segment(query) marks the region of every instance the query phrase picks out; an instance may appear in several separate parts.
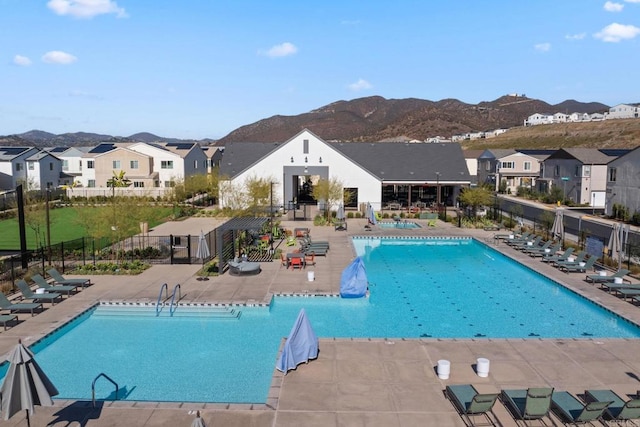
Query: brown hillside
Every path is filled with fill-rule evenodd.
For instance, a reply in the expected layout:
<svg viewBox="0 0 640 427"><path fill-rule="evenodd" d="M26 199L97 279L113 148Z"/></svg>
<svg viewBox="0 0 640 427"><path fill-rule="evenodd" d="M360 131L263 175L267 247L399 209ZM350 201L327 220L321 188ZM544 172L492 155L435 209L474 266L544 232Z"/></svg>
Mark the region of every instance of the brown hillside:
<svg viewBox="0 0 640 427"><path fill-rule="evenodd" d="M597 122L577 123L566 123L512 128L507 132L494 138L463 142L463 148L470 149L503 148L552 149L578 147L593 148L634 148L640 145L640 119L633 119L623 120L617 119Z"/></svg>

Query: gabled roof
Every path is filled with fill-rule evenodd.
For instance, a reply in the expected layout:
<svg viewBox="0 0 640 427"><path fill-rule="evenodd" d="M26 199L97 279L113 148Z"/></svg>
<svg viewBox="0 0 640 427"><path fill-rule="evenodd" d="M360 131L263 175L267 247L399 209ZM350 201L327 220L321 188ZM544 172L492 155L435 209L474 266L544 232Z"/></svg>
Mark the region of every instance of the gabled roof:
<svg viewBox="0 0 640 427"><path fill-rule="evenodd" d="M57 160L59 160L58 157L57 157L50 153L46 151L39 151L35 153L34 153L24 160L29 161L38 161L46 157L52 157Z"/></svg>
<svg viewBox="0 0 640 427"><path fill-rule="evenodd" d="M220 174L229 177L234 177L245 170L258 161L266 156L277 148L283 144L279 143L242 142L230 142L225 145L224 152L220 168Z"/></svg>
<svg viewBox="0 0 640 427"><path fill-rule="evenodd" d="M0 161L10 161L17 157L24 154L30 150L35 150L35 147L26 147L6 146L2 146L0 149Z"/></svg>
<svg viewBox="0 0 640 427"><path fill-rule="evenodd" d="M496 159L504 157L516 153L516 150L512 149L487 149L477 158L482 159Z"/></svg>
<svg viewBox="0 0 640 427"><path fill-rule="evenodd" d="M516 151L520 152L520 153L528 155L535 158L539 160L544 160L554 153L557 150L547 149L517 149Z"/></svg>
<svg viewBox="0 0 640 427"><path fill-rule="evenodd" d="M437 143L423 144L374 142L376 143L334 143L330 144L347 157L362 167L382 181L447 181L466 182L470 180L468 171L460 145L455 143Z"/></svg>
<svg viewBox="0 0 640 427"><path fill-rule="evenodd" d="M478 149L470 149L466 150L463 150L463 155L465 159L478 159L484 152L484 150Z"/></svg>
<svg viewBox="0 0 640 427"><path fill-rule="evenodd" d="M579 161L584 164L589 164L604 165L618 157L619 156L610 156L601 151L601 150L589 148L569 148L558 150L547 158L550 159L574 159Z"/></svg>

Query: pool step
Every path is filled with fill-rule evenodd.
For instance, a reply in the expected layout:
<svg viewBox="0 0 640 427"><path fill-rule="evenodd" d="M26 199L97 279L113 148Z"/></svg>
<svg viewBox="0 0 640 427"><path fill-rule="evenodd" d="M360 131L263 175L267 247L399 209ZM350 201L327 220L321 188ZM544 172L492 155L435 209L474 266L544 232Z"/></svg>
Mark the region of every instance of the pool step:
<svg viewBox="0 0 640 427"><path fill-rule="evenodd" d="M230 307L198 307L177 305L173 307L173 313L171 313L170 304L163 304L158 312L155 306L151 305L99 305L93 313L93 317L130 316L155 317L199 317L223 319L238 319L241 315L241 311Z"/></svg>

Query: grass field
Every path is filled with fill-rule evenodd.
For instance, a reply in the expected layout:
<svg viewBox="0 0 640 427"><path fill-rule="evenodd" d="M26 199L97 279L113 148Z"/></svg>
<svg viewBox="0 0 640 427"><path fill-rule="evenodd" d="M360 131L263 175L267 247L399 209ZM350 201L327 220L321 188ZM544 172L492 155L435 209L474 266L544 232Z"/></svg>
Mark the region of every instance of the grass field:
<svg viewBox="0 0 640 427"><path fill-rule="evenodd" d="M71 207L67 208L52 209L50 212L50 223L51 243L54 244L61 242L88 236L87 232L79 219L79 209L92 209L96 210L96 216L99 215L99 210L104 209L112 209L109 207L99 208L85 208ZM18 218L6 219L0 222L0 250L11 250L20 248ZM38 247L38 241L35 231L27 225L26 229L27 249L34 249ZM158 207L153 209L158 217L166 218L170 214L172 209L169 207ZM41 237L39 241L46 242L46 226L42 225L39 232ZM151 228L163 222L162 220L150 220L148 226Z"/></svg>

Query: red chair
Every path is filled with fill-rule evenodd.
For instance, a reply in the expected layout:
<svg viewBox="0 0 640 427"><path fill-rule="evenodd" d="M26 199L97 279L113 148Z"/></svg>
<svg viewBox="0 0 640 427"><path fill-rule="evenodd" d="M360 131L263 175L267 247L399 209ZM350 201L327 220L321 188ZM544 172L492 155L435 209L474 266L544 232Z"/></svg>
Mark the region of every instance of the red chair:
<svg viewBox="0 0 640 427"><path fill-rule="evenodd" d="M303 261L301 257L293 257L288 261L290 261L290 265L292 269L292 270L296 268L302 269L303 267Z"/></svg>
<svg viewBox="0 0 640 427"><path fill-rule="evenodd" d="M315 253L311 252L310 254L306 255L305 256L305 264L307 265L311 265L315 266Z"/></svg>

